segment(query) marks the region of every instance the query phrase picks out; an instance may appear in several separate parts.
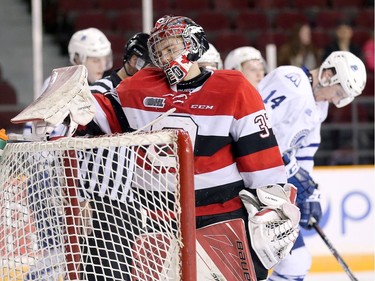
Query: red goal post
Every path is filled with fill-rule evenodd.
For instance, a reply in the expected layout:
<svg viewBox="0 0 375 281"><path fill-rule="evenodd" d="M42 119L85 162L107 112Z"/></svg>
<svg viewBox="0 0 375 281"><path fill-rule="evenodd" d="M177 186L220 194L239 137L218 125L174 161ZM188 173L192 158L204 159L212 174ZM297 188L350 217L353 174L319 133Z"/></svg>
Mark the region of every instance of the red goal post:
<svg viewBox="0 0 375 281"><path fill-rule="evenodd" d="M8 143L0 163L0 256L0 280L95 280L103 277L121 280L177 280L192 281L197 279L196 266L195 201L192 146L187 133L175 130L165 130L156 132L118 135L90 138L63 138L53 141Z"/></svg>

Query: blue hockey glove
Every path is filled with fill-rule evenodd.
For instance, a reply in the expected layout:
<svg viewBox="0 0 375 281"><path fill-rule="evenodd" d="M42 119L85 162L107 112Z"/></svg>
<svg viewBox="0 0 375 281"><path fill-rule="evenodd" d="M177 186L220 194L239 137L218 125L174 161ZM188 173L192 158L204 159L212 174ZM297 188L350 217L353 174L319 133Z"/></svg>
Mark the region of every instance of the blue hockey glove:
<svg viewBox="0 0 375 281"><path fill-rule="evenodd" d="M301 167L300 167L295 158L290 159L285 153L283 156L284 163L288 174L288 182L294 185L297 189L297 196L296 203L305 202L308 197L313 194L314 191L317 187L317 185L307 171Z"/></svg>
<svg viewBox="0 0 375 281"><path fill-rule="evenodd" d="M306 229L311 229L314 223L318 224L322 216L322 212L320 200L320 193L318 189L315 189L312 195L309 196L306 201L298 204L301 213L300 226Z"/></svg>

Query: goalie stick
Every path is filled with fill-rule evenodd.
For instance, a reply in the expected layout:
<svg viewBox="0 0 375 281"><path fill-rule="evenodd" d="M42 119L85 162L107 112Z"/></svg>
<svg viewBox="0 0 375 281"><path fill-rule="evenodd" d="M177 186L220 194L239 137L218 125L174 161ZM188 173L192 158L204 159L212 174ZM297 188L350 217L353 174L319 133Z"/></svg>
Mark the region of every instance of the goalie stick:
<svg viewBox="0 0 375 281"><path fill-rule="evenodd" d="M337 260L341 266L347 274L352 281L358 281L358 279L354 276L352 272L348 266L338 252L334 247L326 235L317 223L314 223L312 226L323 240L331 252Z"/></svg>

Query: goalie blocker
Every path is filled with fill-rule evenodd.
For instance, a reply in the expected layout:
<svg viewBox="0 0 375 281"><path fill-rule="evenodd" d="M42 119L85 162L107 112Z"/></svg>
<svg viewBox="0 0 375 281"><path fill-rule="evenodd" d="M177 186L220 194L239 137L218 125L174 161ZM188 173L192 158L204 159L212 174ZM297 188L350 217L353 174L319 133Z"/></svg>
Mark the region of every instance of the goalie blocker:
<svg viewBox="0 0 375 281"><path fill-rule="evenodd" d="M300 212L298 208L295 204L296 194L296 188L291 184L285 184L283 187L279 185L270 185L265 187L257 188L256 191L257 197L247 190L240 191L240 197L244 204L248 213L248 228L252 247L261 262L265 268L270 269L283 260L292 248L298 236L299 230L298 226L300 219Z"/></svg>

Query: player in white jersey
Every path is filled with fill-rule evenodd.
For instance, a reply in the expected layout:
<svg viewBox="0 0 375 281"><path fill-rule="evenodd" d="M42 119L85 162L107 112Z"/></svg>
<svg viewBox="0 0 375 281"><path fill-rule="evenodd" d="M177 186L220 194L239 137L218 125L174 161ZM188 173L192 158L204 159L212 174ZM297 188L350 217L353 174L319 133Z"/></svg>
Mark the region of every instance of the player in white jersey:
<svg viewBox="0 0 375 281"><path fill-rule="evenodd" d="M238 70L242 72L247 80L256 88L258 84L264 76L267 71L267 67L266 63L259 50L249 46L240 47L233 50L229 53L225 59L224 64L224 69L229 69Z"/></svg>
<svg viewBox="0 0 375 281"><path fill-rule="evenodd" d="M205 67L205 68L214 70L223 69L223 63L220 54L214 46L210 42L209 45L209 49L197 60L199 67Z"/></svg>
<svg viewBox="0 0 375 281"><path fill-rule="evenodd" d="M69 58L71 65L85 65L88 71L88 81L90 85L97 80L103 77L104 73L112 68L113 62L111 43L110 42L102 31L96 28L89 28L77 31L73 34L69 42L68 47ZM49 81L47 77L42 88L42 93L48 85Z"/></svg>
<svg viewBox="0 0 375 281"><path fill-rule="evenodd" d="M103 78L98 80L94 83L90 85L90 89L92 93L99 93L103 94L112 91L122 80L134 75L138 71L146 66L151 62L148 54L147 43L148 37L149 39L149 34L145 33L135 33L126 43L124 47L123 65L121 68L114 71L109 75Z"/></svg>
<svg viewBox="0 0 375 281"><path fill-rule="evenodd" d="M96 28L89 28L77 31L72 36L69 42L68 47L69 58L72 65L84 65L88 71L88 75L87 79L90 84L103 77L104 72L110 70L112 67L113 62L111 44L103 32ZM60 136L64 135L66 128L64 125L60 125L51 134L51 136ZM30 136L32 133L32 122L27 122L23 131L24 136ZM51 76L44 81L40 95L46 90L51 81Z"/></svg>
<svg viewBox="0 0 375 281"><path fill-rule="evenodd" d="M320 68L310 71L306 69L293 66L281 66L275 69L262 79L257 88L262 96L271 123L281 150L288 174L288 182L292 183L298 188L297 201L301 211L301 217L300 226L310 229L313 223L318 223L322 215L319 192L316 184L311 176L314 164L313 158L320 144L320 132L321 124L326 118L330 101L339 108L348 104L357 96L361 94L366 82L366 71L363 63L360 59L349 52L333 52L323 63ZM268 281L303 280L311 266L311 256L305 246L301 232L290 255L275 267ZM231 64L236 66L244 62L240 59L247 56L240 57L231 57ZM255 56L260 53L247 54L248 57Z"/></svg>

